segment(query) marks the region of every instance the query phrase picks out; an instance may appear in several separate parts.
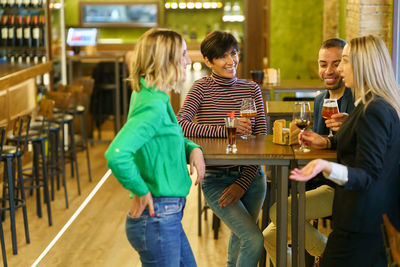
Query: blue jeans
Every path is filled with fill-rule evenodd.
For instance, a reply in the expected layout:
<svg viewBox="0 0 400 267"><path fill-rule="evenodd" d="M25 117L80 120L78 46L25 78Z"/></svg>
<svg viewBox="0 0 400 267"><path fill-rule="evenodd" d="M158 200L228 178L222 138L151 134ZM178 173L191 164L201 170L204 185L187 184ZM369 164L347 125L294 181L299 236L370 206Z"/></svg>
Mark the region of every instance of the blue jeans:
<svg viewBox="0 0 400 267"><path fill-rule="evenodd" d="M181 220L183 216L183 210L186 202L185 198L165 197L153 197L154 211L154 217L150 217L147 207L139 218L133 218L128 215L126 222L126 233L129 241L134 249L139 253L141 262L144 267L148 266L167 267L187 266L191 267L196 265L195 259L186 235L182 227Z"/></svg>
<svg viewBox="0 0 400 267"><path fill-rule="evenodd" d="M234 206L230 205L226 207L220 207L218 201L221 196L224 189L233 183L238 179L240 175L239 171L232 171L220 173L211 170L206 172L206 178L202 183L202 188L206 201L215 214L230 228L231 234L229 242L227 266L248 267L256 266L263 250L263 236L256 223L258 219L265 196L266 190L266 182L264 174L260 171L256 176L246 192L243 196Z"/></svg>

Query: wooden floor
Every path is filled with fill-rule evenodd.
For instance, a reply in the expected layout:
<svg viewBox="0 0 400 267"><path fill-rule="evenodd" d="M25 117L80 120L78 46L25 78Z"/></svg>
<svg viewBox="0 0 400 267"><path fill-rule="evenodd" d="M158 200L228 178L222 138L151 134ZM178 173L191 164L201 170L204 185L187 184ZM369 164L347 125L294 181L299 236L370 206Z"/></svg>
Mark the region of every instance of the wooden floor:
<svg viewBox="0 0 400 267"><path fill-rule="evenodd" d="M125 236L125 216L130 204L129 194L115 179L112 174L82 212L37 266L141 266L138 255L131 247ZM3 224L4 229L8 262L9 266L31 266L81 204L107 171L106 162L103 155L108 145L107 143L96 143L90 150L92 169L93 182L89 183L87 175L86 161L83 155L79 155L82 192L81 197L77 195L76 179L69 177L69 170L67 170L70 207L66 209L62 190L58 191L55 197L55 201L51 202L53 217L53 226L48 226L46 209L43 209L44 217L40 219L35 214L35 197L29 197L27 201L31 243L26 245L23 229L22 210L17 211L17 220L18 255L12 255L11 240L8 213ZM188 196L183 221L183 225L199 266L225 266L229 231L222 223L218 240L214 240L211 228L211 218L203 226L203 234L200 238L197 234L197 187L193 186Z"/></svg>

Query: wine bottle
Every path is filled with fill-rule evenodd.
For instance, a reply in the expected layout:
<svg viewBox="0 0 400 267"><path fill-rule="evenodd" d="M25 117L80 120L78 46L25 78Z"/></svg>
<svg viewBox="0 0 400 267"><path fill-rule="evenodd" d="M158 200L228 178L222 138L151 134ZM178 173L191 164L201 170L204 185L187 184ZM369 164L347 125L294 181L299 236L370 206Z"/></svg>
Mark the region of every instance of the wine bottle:
<svg viewBox="0 0 400 267"><path fill-rule="evenodd" d="M19 15L17 16L16 31L16 46L23 47L24 45L24 39L23 32L24 28L23 23L23 19L21 15Z"/></svg>
<svg viewBox="0 0 400 267"><path fill-rule="evenodd" d="M24 46L30 48L32 47L32 43L31 22L31 17L29 16L25 16L25 22L23 31L24 41Z"/></svg>
<svg viewBox="0 0 400 267"><path fill-rule="evenodd" d="M3 15L1 22L1 47L6 47L8 44L8 29L7 20L8 22L7 16Z"/></svg>
<svg viewBox="0 0 400 267"><path fill-rule="evenodd" d="M45 28L46 30L45 16L43 15L42 14L39 18L40 35L40 46L43 46L43 48L46 44L46 35Z"/></svg>
<svg viewBox="0 0 400 267"><path fill-rule="evenodd" d="M0 8L6 8L8 3L7 0L0 0Z"/></svg>
<svg viewBox="0 0 400 267"><path fill-rule="evenodd" d="M39 23L39 18L36 14L34 17L33 15L32 33L32 46L35 47L39 47L41 46L40 42L41 38L41 31Z"/></svg>
<svg viewBox="0 0 400 267"><path fill-rule="evenodd" d="M8 3L7 7L12 8L16 7L16 3L15 0L9 0L7 1Z"/></svg>
<svg viewBox="0 0 400 267"><path fill-rule="evenodd" d="M27 8L32 7L31 2L31 0L23 0L24 5L22 6L25 8Z"/></svg>
<svg viewBox="0 0 400 267"><path fill-rule="evenodd" d="M17 8L23 8L23 0L16 0L16 4Z"/></svg>
<svg viewBox="0 0 400 267"><path fill-rule="evenodd" d="M15 15L11 15L10 17L9 15L8 33L8 46L13 47L15 47L16 43L16 30L15 19Z"/></svg>

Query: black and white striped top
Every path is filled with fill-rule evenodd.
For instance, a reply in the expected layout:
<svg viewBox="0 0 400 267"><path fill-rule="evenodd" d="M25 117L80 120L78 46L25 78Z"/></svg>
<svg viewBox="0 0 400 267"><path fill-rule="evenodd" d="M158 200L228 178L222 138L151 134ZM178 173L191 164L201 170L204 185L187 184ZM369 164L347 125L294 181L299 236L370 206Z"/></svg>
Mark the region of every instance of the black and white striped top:
<svg viewBox="0 0 400 267"><path fill-rule="evenodd" d="M178 115L178 121L182 127L184 136L191 137L226 137L226 130L224 124L224 119L230 111L235 111L235 117L239 117L241 104L243 98L254 98L258 115L252 119L252 134L257 135L263 135L267 134L265 115L262 96L260 88L256 83L242 79L234 78L225 78L212 73L212 76L207 76L195 81L187 95L183 105ZM244 189L247 190L258 170L257 164L251 166L243 166L241 177L235 182ZM195 118L196 123L192 122Z"/></svg>

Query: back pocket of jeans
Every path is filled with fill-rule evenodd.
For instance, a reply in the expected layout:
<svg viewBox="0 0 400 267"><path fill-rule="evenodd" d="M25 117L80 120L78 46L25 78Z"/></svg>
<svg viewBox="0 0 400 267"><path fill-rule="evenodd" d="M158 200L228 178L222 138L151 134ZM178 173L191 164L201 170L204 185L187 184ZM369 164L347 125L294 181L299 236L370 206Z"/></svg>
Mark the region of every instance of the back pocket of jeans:
<svg viewBox="0 0 400 267"><path fill-rule="evenodd" d="M146 230L147 216L145 215L137 218L133 218L128 215L126 221L126 233L128 240L134 249L138 251L138 252L142 251L146 249L146 235L145 237Z"/></svg>

